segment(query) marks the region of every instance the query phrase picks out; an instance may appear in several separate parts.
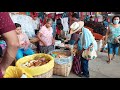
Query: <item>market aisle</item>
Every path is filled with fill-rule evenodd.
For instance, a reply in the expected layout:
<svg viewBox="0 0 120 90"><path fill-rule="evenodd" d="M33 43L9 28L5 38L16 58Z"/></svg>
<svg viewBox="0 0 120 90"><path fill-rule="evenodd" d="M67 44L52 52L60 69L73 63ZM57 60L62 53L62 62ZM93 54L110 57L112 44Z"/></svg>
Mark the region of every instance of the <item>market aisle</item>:
<svg viewBox="0 0 120 90"><path fill-rule="evenodd" d="M106 63L107 57L107 53L103 53L99 52L98 55L97 59L95 60L90 61L89 65L90 63L90 78L120 78L120 56L117 56L115 60L113 62L112 60L110 64L108 64ZM67 77L63 77L54 75L53 78L81 78L77 76L71 72L69 76Z"/></svg>
<svg viewBox="0 0 120 90"><path fill-rule="evenodd" d="M108 58L107 57L107 53L103 53L99 52L98 54L98 58L94 61L91 61L90 64L90 70L98 72L111 78L120 78L120 56L117 56L115 60L111 61L111 63L109 64L106 63L106 61ZM103 78L99 76L98 78Z"/></svg>

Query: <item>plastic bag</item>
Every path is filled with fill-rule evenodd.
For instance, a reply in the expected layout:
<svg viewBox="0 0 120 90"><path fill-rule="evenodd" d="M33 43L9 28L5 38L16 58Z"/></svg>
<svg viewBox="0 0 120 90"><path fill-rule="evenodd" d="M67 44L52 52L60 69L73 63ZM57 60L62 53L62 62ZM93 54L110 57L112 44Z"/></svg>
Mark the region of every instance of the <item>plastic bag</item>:
<svg viewBox="0 0 120 90"><path fill-rule="evenodd" d="M13 66L9 66L6 70L4 77L5 78L22 78L20 77L24 74L23 73L28 77L26 78L32 78L32 76L26 72L23 72L25 71L17 67Z"/></svg>
<svg viewBox="0 0 120 90"><path fill-rule="evenodd" d="M58 64L62 64L60 65L65 64L66 64L73 61L73 56L69 50L56 50L58 49L51 51L47 54L53 55L51 56L55 57L57 55L52 53L57 51L58 52L66 52L69 56L66 58L63 57L59 58L53 58L55 59L55 63Z"/></svg>
<svg viewBox="0 0 120 90"><path fill-rule="evenodd" d="M30 75L35 76L43 74L51 70L54 66L54 58L51 56L47 54L41 53L39 54L35 54L27 56L24 57L20 59L16 62L16 66L22 69L23 70L25 71L23 72L29 72ZM40 56L43 57L51 59L50 60L48 63L41 66L33 67L24 67L21 65L25 63L26 62L27 62L31 60L34 60L34 56L35 58L36 56Z"/></svg>
<svg viewBox="0 0 120 90"><path fill-rule="evenodd" d="M89 48L83 51L82 56L84 58L87 60L94 60L97 56L97 54L94 48L92 47Z"/></svg>

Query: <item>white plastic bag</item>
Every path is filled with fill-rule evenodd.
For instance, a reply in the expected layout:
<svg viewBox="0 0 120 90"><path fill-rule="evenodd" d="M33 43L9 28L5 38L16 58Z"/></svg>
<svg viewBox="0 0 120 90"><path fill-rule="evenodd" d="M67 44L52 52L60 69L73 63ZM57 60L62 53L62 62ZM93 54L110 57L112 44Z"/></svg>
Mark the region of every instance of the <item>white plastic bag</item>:
<svg viewBox="0 0 120 90"><path fill-rule="evenodd" d="M97 54L94 48L95 47L91 47L83 51L82 56L84 58L87 60L94 60L97 56Z"/></svg>

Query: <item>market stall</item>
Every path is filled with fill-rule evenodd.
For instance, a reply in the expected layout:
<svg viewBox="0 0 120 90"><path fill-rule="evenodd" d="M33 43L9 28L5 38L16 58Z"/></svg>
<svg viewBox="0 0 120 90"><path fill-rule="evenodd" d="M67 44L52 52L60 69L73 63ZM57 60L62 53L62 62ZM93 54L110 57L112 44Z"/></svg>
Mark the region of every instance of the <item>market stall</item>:
<svg viewBox="0 0 120 90"><path fill-rule="evenodd" d="M35 13L39 14L38 15L40 26L38 32L42 26L45 25L47 17L48 18L52 18L54 23L52 26L54 33L53 31L53 35L55 39L54 50L49 52L50 53L39 53L39 47L37 46L39 43L40 39L38 39L37 35L36 37L37 33L35 33L35 27L34 29L36 23L33 22L33 18L34 18L33 12L23 12L19 13L20 12L14 12L14 14L11 14L12 13L11 11L10 15L14 23L18 23L21 24L22 29L23 33L26 33L30 41L31 45L30 47L35 51L35 54L26 56L26 55L22 58L17 61L15 66L11 67L10 65L6 71L5 78L24 78L50 78L54 75L60 75L65 77L69 76L70 73L72 68L73 63L73 59L74 55L76 52L74 49L74 45L72 45L68 44L68 38L72 38L69 35L69 30L70 26L69 25L71 20L71 16L69 16L70 12L34 12ZM86 15L95 17L96 20L93 22L89 21L85 22L85 28L89 29L92 33L96 40L98 44L98 51L101 51L102 46L107 30L102 23L103 19L102 14L105 14L105 11L104 13L100 12L74 12L78 14L80 20L85 20ZM3 51L5 50L6 46L5 42L2 39L0 42L0 46L1 46ZM61 35L58 35L57 39L56 40L57 29L59 29L59 27L61 31ZM119 52L120 54L120 50L119 48ZM16 76L15 74L16 71Z"/></svg>

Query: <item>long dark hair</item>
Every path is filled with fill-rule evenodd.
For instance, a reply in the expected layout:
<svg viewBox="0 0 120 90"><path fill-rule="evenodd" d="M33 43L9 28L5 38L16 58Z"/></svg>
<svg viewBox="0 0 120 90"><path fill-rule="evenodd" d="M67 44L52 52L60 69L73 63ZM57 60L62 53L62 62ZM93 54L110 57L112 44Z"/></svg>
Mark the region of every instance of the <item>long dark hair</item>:
<svg viewBox="0 0 120 90"><path fill-rule="evenodd" d="M15 23L16 28L18 27L22 27L21 26L19 23Z"/></svg>

